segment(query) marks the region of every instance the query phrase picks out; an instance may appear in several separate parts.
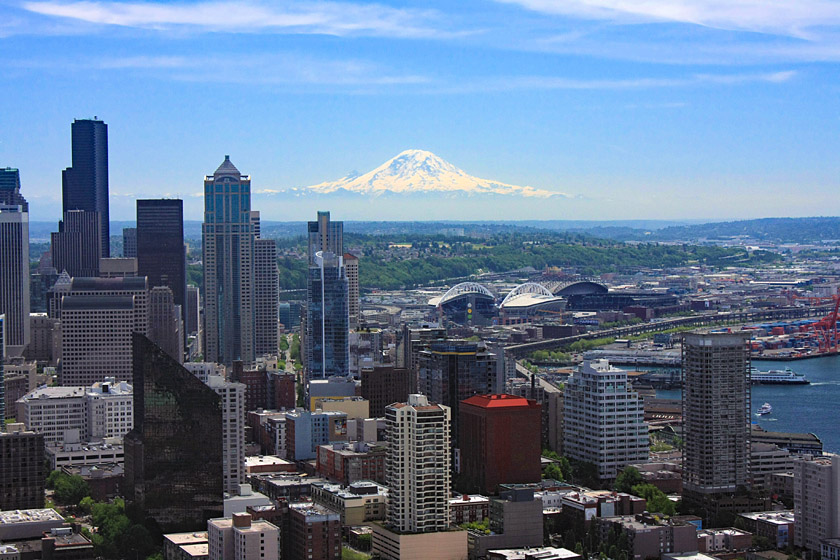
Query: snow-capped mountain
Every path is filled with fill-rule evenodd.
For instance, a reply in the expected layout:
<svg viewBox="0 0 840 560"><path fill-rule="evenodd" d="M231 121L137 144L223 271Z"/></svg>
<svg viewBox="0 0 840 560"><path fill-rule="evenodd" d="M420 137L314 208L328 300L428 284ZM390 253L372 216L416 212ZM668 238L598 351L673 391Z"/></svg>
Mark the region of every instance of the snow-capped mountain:
<svg viewBox="0 0 840 560"><path fill-rule="evenodd" d="M561 193L524 186L517 186L474 177L430 152L421 150L406 150L375 169L362 175L352 174L336 181L326 182L308 187L301 190L322 194L337 193L342 191L377 196L389 193L395 193L404 195L433 193L440 194L464 194L469 195L490 194L545 198L565 195Z"/></svg>

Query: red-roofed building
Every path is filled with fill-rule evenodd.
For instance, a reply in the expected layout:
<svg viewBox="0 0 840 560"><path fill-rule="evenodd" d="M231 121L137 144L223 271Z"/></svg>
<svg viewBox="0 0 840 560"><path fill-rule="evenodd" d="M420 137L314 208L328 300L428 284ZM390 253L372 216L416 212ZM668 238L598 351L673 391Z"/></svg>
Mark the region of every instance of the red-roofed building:
<svg viewBox="0 0 840 560"><path fill-rule="evenodd" d="M459 485L463 491L488 495L497 495L499 484L538 483L541 479L541 406L536 401L508 394L479 395L460 401L460 468Z"/></svg>

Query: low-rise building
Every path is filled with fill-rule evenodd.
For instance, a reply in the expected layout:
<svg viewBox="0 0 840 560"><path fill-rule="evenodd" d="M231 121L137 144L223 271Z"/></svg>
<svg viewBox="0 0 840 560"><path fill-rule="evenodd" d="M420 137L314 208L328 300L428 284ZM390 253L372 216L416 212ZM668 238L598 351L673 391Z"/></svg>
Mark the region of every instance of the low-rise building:
<svg viewBox="0 0 840 560"><path fill-rule="evenodd" d="M767 538L775 547L780 549L792 546L794 541L795 523L794 513L791 509L790 510L774 511L743 513L738 516L743 519L745 529L755 535Z"/></svg>
<svg viewBox="0 0 840 560"><path fill-rule="evenodd" d="M417 533L401 533L393 531L378 523L372 525L373 530L372 551L384 560L468 560L468 546L467 531L457 530Z"/></svg>
<svg viewBox="0 0 840 560"><path fill-rule="evenodd" d="M821 560L840 560L840 538L829 538L821 540L820 556Z"/></svg>
<svg viewBox="0 0 840 560"><path fill-rule="evenodd" d="M790 452L786 449L781 448L776 444L757 442L752 442L750 448L750 472L752 479L752 488L767 488L769 484L769 477L772 473L793 471L793 458Z"/></svg>
<svg viewBox="0 0 840 560"><path fill-rule="evenodd" d="M342 555L341 536L341 522L339 514L320 505L309 503L290 504L289 513L289 527L287 543L284 547L284 558L297 558L309 560L340 560Z"/></svg>
<svg viewBox="0 0 840 560"><path fill-rule="evenodd" d="M451 525L460 525L464 523L481 522L485 519L489 519L489 509L490 499L484 496L475 494L465 494L449 499L450 519ZM535 498L539 496L535 492Z"/></svg>
<svg viewBox="0 0 840 560"><path fill-rule="evenodd" d="M209 560L278 560L280 556L280 533L278 528L269 522L261 520L253 520L251 515L246 513L236 513L232 517L212 519L208 521Z"/></svg>
<svg viewBox="0 0 840 560"><path fill-rule="evenodd" d="M355 482L345 487L336 484L324 483L312 484L312 501L339 513L342 526L361 525L370 521L380 521L385 519L387 511L387 505L388 491L386 487L369 480Z"/></svg>
<svg viewBox="0 0 840 560"><path fill-rule="evenodd" d="M285 459L272 455L260 455L258 456L247 456L245 459L245 469L247 475L266 473L296 472L295 464Z"/></svg>
<svg viewBox="0 0 840 560"><path fill-rule="evenodd" d="M344 442L318 446L316 469L320 475L344 485L348 485L360 480L372 480L381 484L385 483L385 470L386 444L382 443L361 442L343 443Z"/></svg>
<svg viewBox="0 0 840 560"><path fill-rule="evenodd" d="M124 447L119 439L120 443L110 443L106 441L83 443L66 443L55 445L47 445L46 450L46 456L52 471L63 467L76 466L90 466L104 464L124 464Z"/></svg>
<svg viewBox="0 0 840 560"><path fill-rule="evenodd" d="M583 556L574 552L564 548L544 547L536 548L525 548L490 550L487 556L488 560L582 560Z"/></svg>
<svg viewBox="0 0 840 560"><path fill-rule="evenodd" d="M343 397L318 397L314 399L315 410L344 412L348 418L370 418L370 402L360 396L345 396Z"/></svg>
<svg viewBox="0 0 840 560"><path fill-rule="evenodd" d="M202 557L206 559L209 554L208 532L188 532L186 533L173 533L163 535L163 554L164 560L197 560Z"/></svg>
<svg viewBox="0 0 840 560"><path fill-rule="evenodd" d="M610 531L617 529L627 536L633 560L643 560L653 557L659 557L667 553L680 553L696 551L698 547L696 526L690 523L685 523L678 520L660 520L649 514L641 514L632 516L606 517L597 519L597 523L602 539L606 540Z"/></svg>
<svg viewBox="0 0 840 560"><path fill-rule="evenodd" d="M14 509L7 511L0 511L0 542L18 541L39 537L55 528L63 527L65 522L64 518L51 508L44 509Z"/></svg>
<svg viewBox="0 0 840 560"><path fill-rule="evenodd" d="M748 549L752 546L752 533L747 532L736 528L723 528L719 529L704 529L697 532L697 549L701 552L711 552L740 551Z"/></svg>
<svg viewBox="0 0 840 560"><path fill-rule="evenodd" d="M79 476L87 482L90 490L90 495L94 500L104 502L116 497L122 495L121 491L124 481L124 468L123 464L108 463L110 464L84 465L79 466L73 465L65 466L60 469L70 476Z"/></svg>
<svg viewBox="0 0 840 560"><path fill-rule="evenodd" d="M303 461L317 458L317 446L326 445L336 442L344 442L348 441L347 426L347 413L332 411L326 412L322 411L314 412L297 410L286 414L286 451L288 460Z"/></svg>
<svg viewBox="0 0 840 560"><path fill-rule="evenodd" d="M7 425L8 432L0 432L0 510L14 510L34 508L42 508L44 504L45 471L44 466L44 439L42 435L29 431L24 431L21 423ZM4 540L0 534L0 541Z"/></svg>
<svg viewBox="0 0 840 560"><path fill-rule="evenodd" d="M471 560L485 559L490 549L529 547L537 547L543 545L543 510L542 501L535 497L532 489L513 485L507 486L501 485L499 498L495 498L490 501L489 521L490 535L475 531L468 531L469 555Z"/></svg>

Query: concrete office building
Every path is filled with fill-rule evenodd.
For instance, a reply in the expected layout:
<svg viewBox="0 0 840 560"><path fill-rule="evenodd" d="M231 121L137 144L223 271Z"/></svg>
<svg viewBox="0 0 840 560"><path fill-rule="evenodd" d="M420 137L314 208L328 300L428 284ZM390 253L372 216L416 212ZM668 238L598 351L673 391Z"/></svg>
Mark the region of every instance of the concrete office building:
<svg viewBox="0 0 840 560"><path fill-rule="evenodd" d="M99 224L99 255L107 259L110 255L109 187L108 170L108 135L107 124L100 120L95 119L75 119L71 126L72 166L62 171L62 204L64 213L76 210L96 213Z"/></svg>
<svg viewBox="0 0 840 560"><path fill-rule="evenodd" d="M44 455L44 439L42 435L29 431L23 431L23 424L9 424L5 433L0 432L0 510L20 510L44 507L45 464Z"/></svg>
<svg viewBox="0 0 840 560"><path fill-rule="evenodd" d="M342 556L341 535L341 522L339 514L325 507L307 502L290 504L289 512L288 546L284 546L284 558L311 560L340 560Z"/></svg>
<svg viewBox="0 0 840 560"><path fill-rule="evenodd" d="M79 210L64 211L63 218L58 225L59 232L51 232L51 259L53 267L60 273L65 272L72 277L98 277L100 260L106 257L102 250L100 242L102 237L102 216L98 212Z"/></svg>
<svg viewBox="0 0 840 560"><path fill-rule="evenodd" d="M133 369L135 384L134 429L125 436L125 480L124 493L127 503L136 507L142 516L154 519L164 532L202 530L209 519L219 517L223 512L223 412L219 395L141 334L133 333L132 347Z"/></svg>
<svg viewBox="0 0 840 560"><path fill-rule="evenodd" d="M313 412L298 410L286 413L285 429L287 458L296 461L316 459L318 446L325 445L335 442L344 442L348 441L347 426L347 413L332 411L328 412L322 411Z"/></svg>
<svg viewBox="0 0 840 560"><path fill-rule="evenodd" d="M123 258L137 258L137 228L123 228Z"/></svg>
<svg viewBox="0 0 840 560"><path fill-rule="evenodd" d="M42 434L47 444L51 445L105 438L122 437L133 428L133 386L125 381L118 382L113 378L107 378L88 387L41 387L29 393L17 401L17 418L30 430Z"/></svg>
<svg viewBox="0 0 840 560"><path fill-rule="evenodd" d="M249 365L254 362L254 238L250 215L250 177L240 173L230 160L229 156L225 156L225 160L212 175L206 177L204 183L205 203L204 222L202 229L204 279L205 341L204 348L206 360L230 365L238 359Z"/></svg>
<svg viewBox="0 0 840 560"><path fill-rule="evenodd" d="M261 239L259 234L255 234L254 251L254 286L255 352L257 356L268 355L278 355L279 289L279 275L277 267L277 250L275 241L271 239ZM251 211L252 221L255 231L259 231L259 212Z"/></svg>
<svg viewBox="0 0 840 560"><path fill-rule="evenodd" d="M482 559L487 557L489 550L519 547L540 547L543 543L543 501L534 495L534 491L531 487L512 485L503 485L499 491L499 497L490 500L489 509L490 535L485 535L478 532L469 532L469 554L471 559Z"/></svg>
<svg viewBox="0 0 840 560"><path fill-rule="evenodd" d="M590 462L597 465L600 479L614 479L623 468L629 464L647 461L649 454L649 444L648 427L644 420L643 402L637 393L631 390L625 371L611 366L606 360L590 360L583 363L566 382L564 394L564 453L567 458Z"/></svg>
<svg viewBox="0 0 840 560"><path fill-rule="evenodd" d="M182 332L183 326L180 312L182 307L175 303L172 290L167 286L156 286L150 290L148 308L149 312L148 329L148 337L168 354L179 362L183 362L184 356L184 338Z"/></svg>
<svg viewBox="0 0 840 560"><path fill-rule="evenodd" d="M30 303L29 234L29 216L26 201L22 200L21 204L12 205L0 202L0 314L6 315L6 346L11 355L20 355L30 342ZM4 198L13 199L13 195Z"/></svg>
<svg viewBox="0 0 840 560"><path fill-rule="evenodd" d="M685 334L682 349L684 380L682 411L684 423L684 452L683 475L684 500L704 510L707 520L713 519L723 510L734 513L767 509L763 503L750 504L748 500L734 497L738 488L749 488L751 399L749 333L710 333L692 332Z"/></svg>
<svg viewBox="0 0 840 560"><path fill-rule="evenodd" d="M232 495L238 494L241 486L245 481L245 388L244 384L227 382L221 377L213 375L208 378L207 385L219 395L222 409L223 435L223 479L225 492Z"/></svg>
<svg viewBox="0 0 840 560"><path fill-rule="evenodd" d="M406 402L410 393L411 377L409 370L396 368L392 365L382 365L361 369L361 396L369 401L370 415L374 417L384 417L386 406L396 402Z"/></svg>
<svg viewBox="0 0 840 560"><path fill-rule="evenodd" d="M840 455L828 454L821 457L805 456L794 460L794 516L795 522L794 545L816 552L820 551L820 540L840 537Z"/></svg>
<svg viewBox="0 0 840 560"><path fill-rule="evenodd" d="M478 395L460 402L460 458L461 466L459 484L463 492L496 495L500 484L532 483L541 481L541 443L540 439L542 408L536 401L501 393L501 395Z"/></svg>
<svg viewBox="0 0 840 560"><path fill-rule="evenodd" d="M261 520L253 520L251 515L247 513L236 513L230 518L210 519L207 524L208 538L208 560L280 560L280 532L278 527L269 522Z"/></svg>
<svg viewBox="0 0 840 560"><path fill-rule="evenodd" d="M343 253L346 274L348 281L348 299L349 321L349 327L352 329L359 329L361 316L360 305L359 272L359 258L351 253Z"/></svg>
<svg viewBox="0 0 840 560"><path fill-rule="evenodd" d="M488 351L484 343L462 340L431 341L428 350L421 350L418 355L418 391L432 402L439 403L450 408L452 412L452 444L454 448L459 447L459 410L460 402L475 395L494 393L496 379L497 363L496 356Z"/></svg>

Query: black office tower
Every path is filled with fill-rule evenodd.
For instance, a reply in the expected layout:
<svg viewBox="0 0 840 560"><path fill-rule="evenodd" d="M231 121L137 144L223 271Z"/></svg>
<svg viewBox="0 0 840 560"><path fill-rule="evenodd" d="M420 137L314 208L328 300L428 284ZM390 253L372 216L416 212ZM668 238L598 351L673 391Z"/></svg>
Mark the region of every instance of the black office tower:
<svg viewBox="0 0 840 560"><path fill-rule="evenodd" d="M71 127L72 143L72 166L62 172L62 189L63 211L80 210L99 213L101 221L100 236L101 256L107 259L110 255L108 160L107 124L97 119L74 120Z"/></svg>
<svg viewBox="0 0 840 560"><path fill-rule="evenodd" d="M175 305L180 305L183 313L186 301L186 261L183 226L183 201L179 199L137 199L136 214L136 236L138 267L138 275L148 277L150 288L161 286L169 287L172 291Z"/></svg>
<svg viewBox="0 0 840 560"><path fill-rule="evenodd" d="M125 496L130 505L134 506L146 519L155 521L163 532L197 531L206 529L208 519L223 516L223 431L221 400L220 396L143 335L134 332L132 343L134 379L134 429L125 436Z"/></svg>

